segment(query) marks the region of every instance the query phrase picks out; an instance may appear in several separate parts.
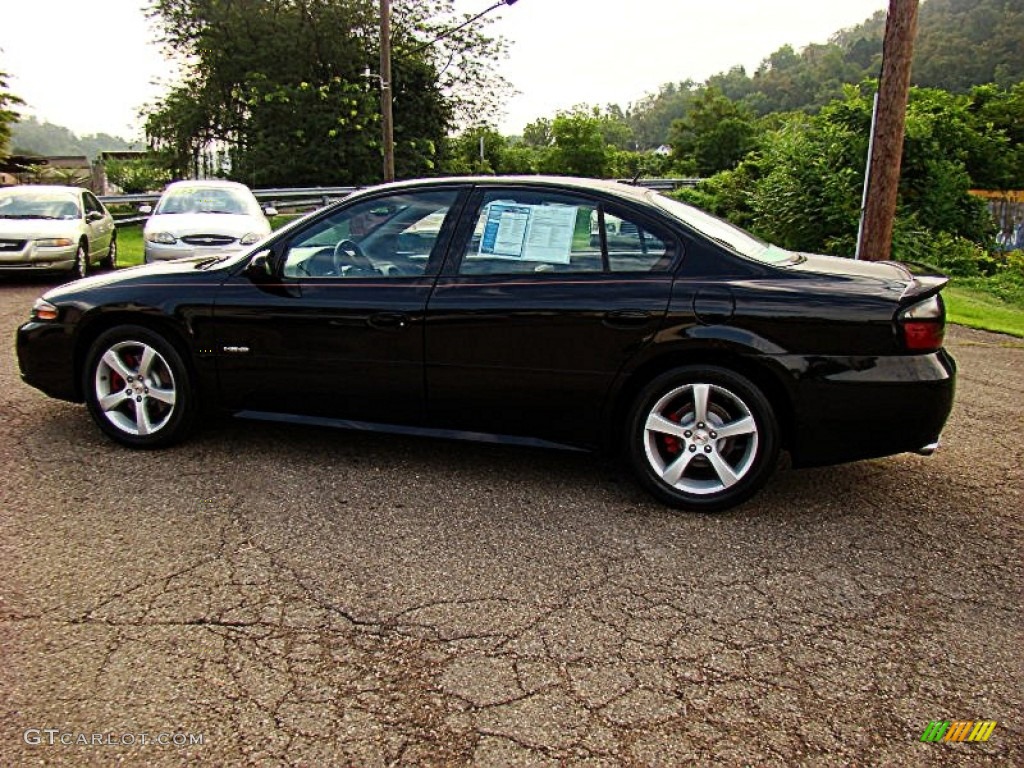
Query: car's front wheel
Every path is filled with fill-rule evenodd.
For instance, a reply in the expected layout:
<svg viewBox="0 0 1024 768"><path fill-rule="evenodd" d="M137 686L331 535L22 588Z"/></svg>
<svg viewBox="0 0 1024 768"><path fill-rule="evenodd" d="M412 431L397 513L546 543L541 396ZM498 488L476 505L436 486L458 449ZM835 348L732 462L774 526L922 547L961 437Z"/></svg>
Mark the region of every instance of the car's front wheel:
<svg viewBox="0 0 1024 768"><path fill-rule="evenodd" d="M771 405L759 389L748 379L723 367L685 366L666 372L649 383L636 399L629 421L629 458L641 482L658 498L671 506L694 511L715 512L734 506L744 501L764 485L774 468L779 452L778 426Z"/></svg>
<svg viewBox="0 0 1024 768"><path fill-rule="evenodd" d="M112 328L101 335L91 346L83 374L83 388L90 413L101 429L116 441L135 448L153 448L166 446L184 437L193 425L197 403L189 373L178 350L160 335L145 327L126 325Z"/></svg>

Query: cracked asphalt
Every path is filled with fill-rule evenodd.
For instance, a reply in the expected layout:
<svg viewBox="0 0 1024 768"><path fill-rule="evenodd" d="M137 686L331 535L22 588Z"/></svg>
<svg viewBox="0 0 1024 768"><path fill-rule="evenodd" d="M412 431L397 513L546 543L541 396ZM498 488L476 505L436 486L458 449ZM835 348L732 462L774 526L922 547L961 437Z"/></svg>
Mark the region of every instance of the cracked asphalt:
<svg viewBox="0 0 1024 768"><path fill-rule="evenodd" d="M1022 765L1022 494L1024 490L1024 342L953 327L947 341L961 368L956 406L939 453L929 459L908 455L818 470L781 471L755 501L719 517L679 514L653 503L616 464L584 455L227 421L165 452L129 452L103 438L82 407L51 400L20 382L11 340L42 284L0 283L0 460L0 765L506 766L843 765ZM998 720L987 744L926 744L918 740L930 720ZM201 733L202 745L60 745L61 736ZM26 729L58 729L57 743L27 744Z"/></svg>

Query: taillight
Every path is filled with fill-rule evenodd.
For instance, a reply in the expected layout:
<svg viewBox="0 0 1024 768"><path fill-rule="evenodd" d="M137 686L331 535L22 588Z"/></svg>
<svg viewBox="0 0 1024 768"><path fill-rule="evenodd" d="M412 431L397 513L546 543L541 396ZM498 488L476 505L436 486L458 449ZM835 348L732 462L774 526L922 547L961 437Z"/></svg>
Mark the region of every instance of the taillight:
<svg viewBox="0 0 1024 768"><path fill-rule="evenodd" d="M909 351L924 352L936 351L942 347L945 328L945 315L944 306L941 297L937 294L899 312L897 320L905 346Z"/></svg>

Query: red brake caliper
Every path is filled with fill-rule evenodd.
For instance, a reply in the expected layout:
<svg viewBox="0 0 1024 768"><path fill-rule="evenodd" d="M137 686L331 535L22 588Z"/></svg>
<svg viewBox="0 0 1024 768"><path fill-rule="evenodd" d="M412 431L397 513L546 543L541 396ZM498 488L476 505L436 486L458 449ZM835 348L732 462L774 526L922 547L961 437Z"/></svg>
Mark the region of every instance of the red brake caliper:
<svg viewBox="0 0 1024 768"><path fill-rule="evenodd" d="M127 387L127 382L122 378L120 374L113 370L111 370L111 390L112 392L123 389ZM130 355L126 355L122 358L126 366L130 368L134 367L135 363Z"/></svg>
<svg viewBox="0 0 1024 768"><path fill-rule="evenodd" d="M678 455L682 450L682 446L678 438L672 435L662 435L666 451L671 455ZM667 416L668 419L676 423L680 423L683 414L682 410Z"/></svg>

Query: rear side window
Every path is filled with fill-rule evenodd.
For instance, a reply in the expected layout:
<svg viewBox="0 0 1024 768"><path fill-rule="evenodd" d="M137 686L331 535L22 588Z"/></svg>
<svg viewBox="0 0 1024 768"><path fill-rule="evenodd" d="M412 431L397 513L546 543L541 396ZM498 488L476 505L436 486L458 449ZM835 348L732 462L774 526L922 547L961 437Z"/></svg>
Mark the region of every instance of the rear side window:
<svg viewBox="0 0 1024 768"><path fill-rule="evenodd" d="M572 273L601 272L603 268L599 241L592 236L592 221L597 214L596 203L586 199L555 193L489 191L485 194L470 238L461 259L459 275L497 275L539 273Z"/></svg>
<svg viewBox="0 0 1024 768"><path fill-rule="evenodd" d="M645 224L634 215L612 208L602 209L609 270L613 272L656 272L668 270L673 262L674 252L670 244L672 240L666 235L656 234L649 225Z"/></svg>
<svg viewBox="0 0 1024 768"><path fill-rule="evenodd" d="M484 193L466 246L459 263L458 275L575 274L611 272L655 272L668 270L675 259L674 240L624 209L585 197L553 191L537 190L490 190Z"/></svg>

